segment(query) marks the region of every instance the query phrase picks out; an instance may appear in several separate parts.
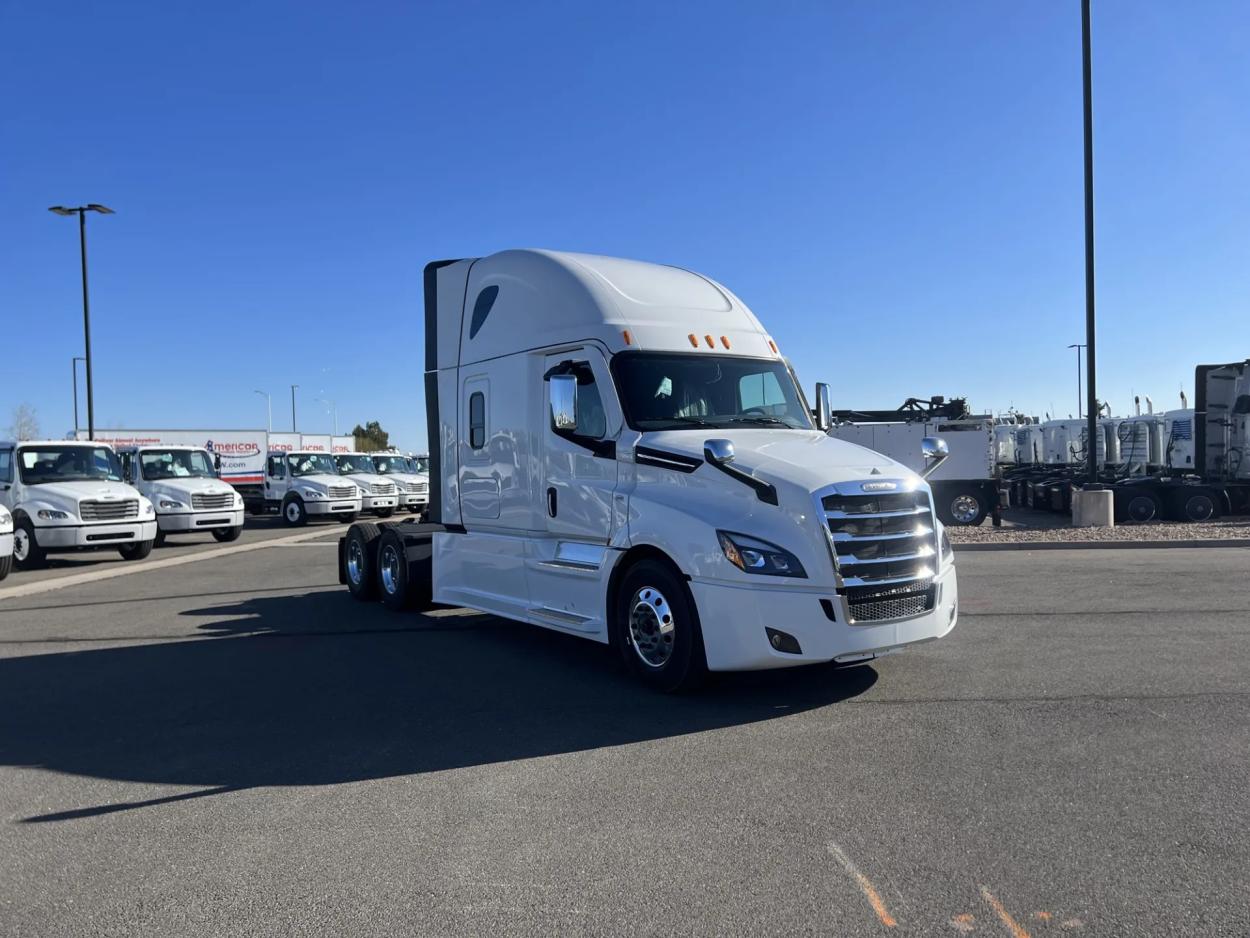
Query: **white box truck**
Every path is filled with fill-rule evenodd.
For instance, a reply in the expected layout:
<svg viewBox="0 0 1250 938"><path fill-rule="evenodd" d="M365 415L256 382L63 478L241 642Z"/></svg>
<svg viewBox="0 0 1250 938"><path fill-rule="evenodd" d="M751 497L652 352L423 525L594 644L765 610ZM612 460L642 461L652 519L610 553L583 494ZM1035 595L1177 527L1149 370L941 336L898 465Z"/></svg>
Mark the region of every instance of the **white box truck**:
<svg viewBox="0 0 1250 938"><path fill-rule="evenodd" d="M355 520L362 509L362 492L355 483L340 476L333 454L326 452L275 449L266 460L264 491L266 508L278 511L289 526L302 526L312 517L332 516L345 523Z"/></svg>
<svg viewBox="0 0 1250 938"><path fill-rule="evenodd" d="M236 489L219 478L219 467L225 460L206 449L192 446L162 445L122 447L119 451L124 481L135 487L155 505L158 528L155 544L160 545L168 534L207 531L219 542L232 542L240 536L244 523L244 498Z"/></svg>
<svg viewBox="0 0 1250 938"><path fill-rule="evenodd" d="M13 520L12 515L4 505L0 503L0 580L6 579L12 567L13 541Z"/></svg>
<svg viewBox="0 0 1250 938"><path fill-rule="evenodd" d="M123 480L120 459L109 445L96 441L63 440L0 442L0 501L13 517L13 561L20 570L43 566L49 553L115 549L127 560L141 560L150 554L158 531L153 503Z"/></svg>
<svg viewBox="0 0 1250 938"><path fill-rule="evenodd" d="M379 517L385 518L393 515L399 504L398 487L396 481L382 475L369 454L359 452L340 453L333 457L339 474L359 487L362 500L362 511L375 514Z"/></svg>
<svg viewBox="0 0 1250 938"><path fill-rule="evenodd" d="M953 555L923 477L888 457L827 436L827 388L818 387L815 423L793 373L761 323L734 294L709 278L678 268L598 256L517 249L478 259L436 262L425 267L426 402L431 454L431 524L353 525L340 543L340 578L356 598L376 594L392 607L429 600L469 607L616 646L640 679L667 691L692 684L702 671L776 668L818 662L856 662L947 634L957 621L958 591ZM923 446L938 461L942 443L930 438Z"/></svg>
<svg viewBox="0 0 1250 938"><path fill-rule="evenodd" d="M396 452L384 451L369 454L377 472L386 479L394 483L397 490L397 507L422 516L428 505L429 479L428 474L419 471L414 458Z"/></svg>

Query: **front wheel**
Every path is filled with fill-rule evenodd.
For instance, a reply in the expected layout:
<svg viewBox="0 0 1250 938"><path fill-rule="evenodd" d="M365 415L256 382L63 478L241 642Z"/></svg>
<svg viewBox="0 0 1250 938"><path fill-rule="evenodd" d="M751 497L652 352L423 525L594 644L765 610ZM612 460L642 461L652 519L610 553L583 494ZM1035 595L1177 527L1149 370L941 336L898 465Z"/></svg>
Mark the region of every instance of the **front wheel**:
<svg viewBox="0 0 1250 938"><path fill-rule="evenodd" d="M337 516L340 522L344 524L352 524L357 518L357 513L353 512L348 512L346 513L341 513Z"/></svg>
<svg viewBox="0 0 1250 938"><path fill-rule="evenodd" d="M619 650L633 673L643 682L663 692L675 692L695 687L706 673L706 660L696 607L683 582L668 564L649 559L640 561L628 570L620 583L615 606L615 640Z"/></svg>
<svg viewBox="0 0 1250 938"><path fill-rule="evenodd" d="M4 580L8 575L11 569L13 561L12 553L11 554L0 557L0 581Z"/></svg>
<svg viewBox="0 0 1250 938"><path fill-rule="evenodd" d="M215 540L219 542L232 542L236 540L240 537L243 527L242 525L225 528L217 528L212 530L212 534Z"/></svg>
<svg viewBox="0 0 1250 938"><path fill-rule="evenodd" d="M150 555L154 545L154 540L148 540L122 546L118 548L120 554L123 559L127 561L135 561L145 559Z"/></svg>
<svg viewBox="0 0 1250 938"><path fill-rule="evenodd" d="M26 518L22 518L16 525L14 531L13 563L20 570L38 569L46 565L47 557L47 552L38 546L32 522Z"/></svg>
<svg viewBox="0 0 1250 938"><path fill-rule="evenodd" d="M282 510L284 521L288 526L295 527L304 525L307 521L307 510L302 500L297 496L288 496L283 503Z"/></svg>
<svg viewBox="0 0 1250 938"><path fill-rule="evenodd" d="M377 516L381 518L390 518L394 513L394 508L380 508L376 510Z"/></svg>

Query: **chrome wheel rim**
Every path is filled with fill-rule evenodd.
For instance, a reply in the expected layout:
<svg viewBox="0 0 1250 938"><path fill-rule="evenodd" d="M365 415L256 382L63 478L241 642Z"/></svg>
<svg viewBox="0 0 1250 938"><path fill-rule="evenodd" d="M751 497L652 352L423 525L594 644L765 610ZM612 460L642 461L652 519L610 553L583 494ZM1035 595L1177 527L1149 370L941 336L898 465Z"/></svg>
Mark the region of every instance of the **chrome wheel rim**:
<svg viewBox="0 0 1250 938"><path fill-rule="evenodd" d="M398 589L399 555L393 545L387 544L382 549L379 561L379 569L383 588L388 595L395 595Z"/></svg>
<svg viewBox="0 0 1250 938"><path fill-rule="evenodd" d="M980 505L977 499L970 495L962 494L953 499L951 506L951 513L954 520L962 524L967 524L975 520L980 512Z"/></svg>
<svg viewBox="0 0 1250 938"><path fill-rule="evenodd" d="M1127 516L1134 522L1143 523L1153 520L1157 510L1153 499L1145 496L1136 496L1130 500L1127 509Z"/></svg>
<svg viewBox="0 0 1250 938"><path fill-rule="evenodd" d="M290 502L287 506L286 511L287 520L291 522L295 522L299 520L300 514L300 509L298 504L294 502Z"/></svg>
<svg viewBox="0 0 1250 938"><path fill-rule="evenodd" d="M643 663L651 668L659 669L667 663L673 652L676 624L670 604L659 590L645 585L635 593L630 603L629 616L630 642L635 652Z"/></svg>
<svg viewBox="0 0 1250 938"><path fill-rule="evenodd" d="M13 556L17 562L25 562L29 553L29 536L25 530L18 528L14 533Z"/></svg>
<svg viewBox="0 0 1250 938"><path fill-rule="evenodd" d="M361 584L363 576L363 551L358 540L350 538L346 546L346 565L348 577L353 585L357 586Z"/></svg>

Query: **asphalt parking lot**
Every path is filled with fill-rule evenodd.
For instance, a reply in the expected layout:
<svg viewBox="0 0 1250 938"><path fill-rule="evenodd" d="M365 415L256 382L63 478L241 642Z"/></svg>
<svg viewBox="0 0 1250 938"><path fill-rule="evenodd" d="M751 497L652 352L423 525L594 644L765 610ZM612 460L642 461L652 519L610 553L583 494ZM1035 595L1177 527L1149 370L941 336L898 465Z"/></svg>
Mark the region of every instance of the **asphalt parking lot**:
<svg viewBox="0 0 1250 938"><path fill-rule="evenodd" d="M1250 549L983 552L960 555L962 619L950 637L862 667L722 676L697 696L663 697L635 685L599 645L458 610L402 615L351 601L335 579L333 542L343 529L330 524L322 535L24 596L0 596L0 930L5 935L344 935L550 933L917 935L1250 935ZM3 587L34 581L16 573Z"/></svg>

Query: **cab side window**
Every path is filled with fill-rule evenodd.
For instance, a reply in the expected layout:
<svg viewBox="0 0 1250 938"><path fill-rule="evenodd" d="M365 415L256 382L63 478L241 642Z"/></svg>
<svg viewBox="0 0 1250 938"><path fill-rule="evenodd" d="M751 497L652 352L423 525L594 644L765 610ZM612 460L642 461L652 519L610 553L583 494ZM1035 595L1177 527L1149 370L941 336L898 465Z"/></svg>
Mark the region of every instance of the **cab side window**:
<svg viewBox="0 0 1250 938"><path fill-rule="evenodd" d="M13 450L0 450L0 483L11 483L13 480Z"/></svg>
<svg viewBox="0 0 1250 938"><path fill-rule="evenodd" d="M285 474L285 462L283 457L279 456L270 456L268 459L268 474L274 478L284 478Z"/></svg>
<svg viewBox="0 0 1250 938"><path fill-rule="evenodd" d="M469 444L472 449L479 450L485 446L486 438L485 400L483 392L478 391L471 394L469 401Z"/></svg>

